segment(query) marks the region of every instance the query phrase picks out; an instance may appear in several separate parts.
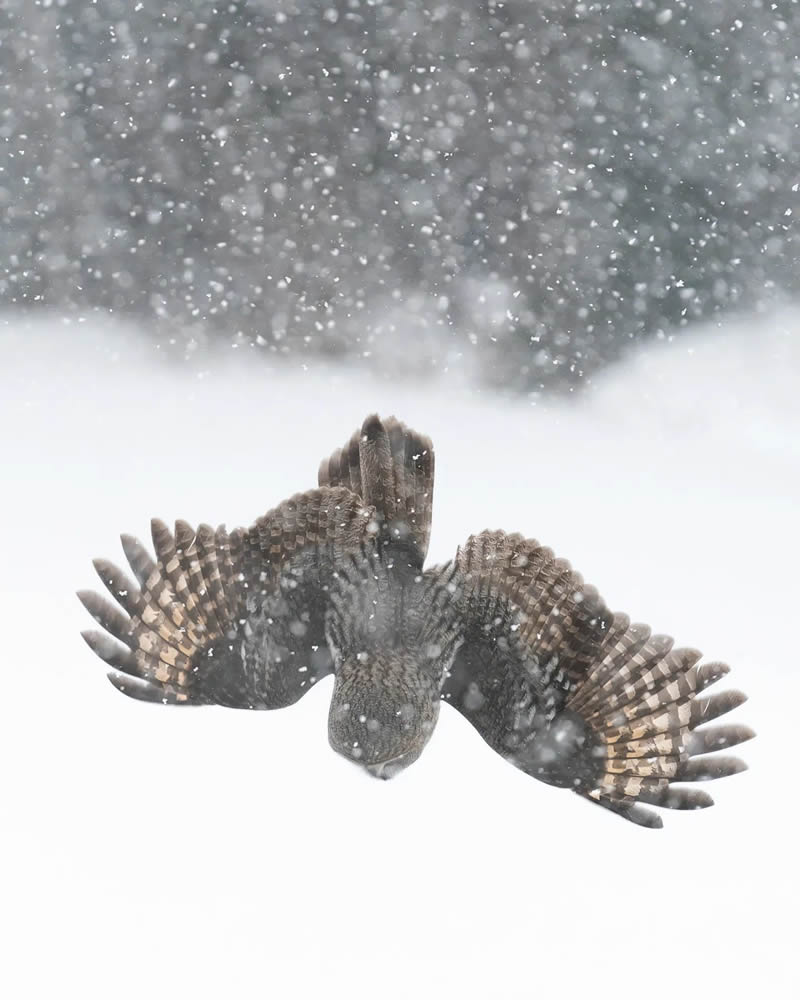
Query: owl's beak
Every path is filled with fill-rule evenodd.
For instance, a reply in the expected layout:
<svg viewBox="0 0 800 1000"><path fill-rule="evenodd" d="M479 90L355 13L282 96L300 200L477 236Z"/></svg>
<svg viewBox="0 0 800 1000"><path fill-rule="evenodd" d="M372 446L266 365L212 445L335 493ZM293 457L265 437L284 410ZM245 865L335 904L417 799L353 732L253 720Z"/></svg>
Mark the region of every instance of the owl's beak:
<svg viewBox="0 0 800 1000"><path fill-rule="evenodd" d="M418 757L420 753L413 751L408 751L393 758L377 763L365 765L367 771L375 777L387 780L397 775Z"/></svg>

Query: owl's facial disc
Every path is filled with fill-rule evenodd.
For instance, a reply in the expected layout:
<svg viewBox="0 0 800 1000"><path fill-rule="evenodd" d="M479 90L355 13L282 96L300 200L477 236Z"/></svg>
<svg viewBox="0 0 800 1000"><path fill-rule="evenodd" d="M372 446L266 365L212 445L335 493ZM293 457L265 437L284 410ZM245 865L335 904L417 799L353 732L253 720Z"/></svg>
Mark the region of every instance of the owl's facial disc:
<svg viewBox="0 0 800 1000"><path fill-rule="evenodd" d="M401 683L398 674L367 677L361 671L352 673L344 670L337 675L329 716L329 740L332 748L351 761L362 766L373 776L387 779L394 776L418 758L428 741L438 718L439 692L422 676L417 684Z"/></svg>

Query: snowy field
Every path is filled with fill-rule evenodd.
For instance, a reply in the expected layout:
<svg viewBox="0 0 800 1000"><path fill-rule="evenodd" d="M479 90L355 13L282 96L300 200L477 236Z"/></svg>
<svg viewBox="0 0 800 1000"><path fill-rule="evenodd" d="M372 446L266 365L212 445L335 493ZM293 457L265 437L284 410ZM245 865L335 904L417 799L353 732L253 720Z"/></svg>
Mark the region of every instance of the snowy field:
<svg viewBox="0 0 800 1000"><path fill-rule="evenodd" d="M409 998L680 997L797 996L798 796L794 787L798 690L797 629L800 496L800 313L783 312L652 347L607 374L580 400L505 403L457 384L396 385L340 371L269 370L235 357L227 365L168 367L127 330L114 324L0 321L3 548L3 870L0 891L5 922L0 990L5 997L140 997ZM328 750L326 730L330 678L294 708L274 713L171 709L137 703L116 694L78 632L91 624L73 591L98 586L89 559L102 554L121 562L120 529L148 538L149 516L246 524L290 493L315 485L317 464L373 410L396 415L433 437L438 455L431 559L444 561L470 532L496 526L538 537L566 557L618 608L734 667L729 683L751 695L734 719L754 725L759 738L741 749L752 770L709 786L718 805L701 813L666 813L663 831L640 829L570 794L539 784L494 756L463 718L444 708L435 737L419 762L393 782L376 782Z"/></svg>

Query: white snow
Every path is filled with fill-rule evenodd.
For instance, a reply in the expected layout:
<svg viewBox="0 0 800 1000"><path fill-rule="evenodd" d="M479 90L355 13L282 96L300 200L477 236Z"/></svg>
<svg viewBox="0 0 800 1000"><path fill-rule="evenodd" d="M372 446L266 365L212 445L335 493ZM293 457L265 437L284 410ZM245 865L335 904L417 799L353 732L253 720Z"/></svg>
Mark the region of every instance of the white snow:
<svg viewBox="0 0 800 1000"><path fill-rule="evenodd" d="M581 400L512 403L444 381L413 386L338 371L265 368L244 358L219 367L169 366L118 322L0 319L3 548L0 731L3 776L2 993L9 997L127 997L428 998L614 997L644 993L648 998L793 996L798 897L796 756L800 532L800 313L786 311L651 347L608 374ZM495 756L462 718L447 708L422 759L391 783L372 780L329 750L325 731L330 680L291 710L273 713L168 709L119 697L78 632L91 624L73 591L97 584L89 559L100 554L122 561L118 531L147 536L149 516L245 524L292 492L315 485L317 464L374 409L432 434L438 454L432 559L445 560L471 531L500 527L540 538L564 555L618 608L733 666L730 682L752 696L735 717L754 726L760 737L742 749L751 771L708 786L718 805L700 813L666 813L663 831L640 830L570 794L530 780Z"/></svg>

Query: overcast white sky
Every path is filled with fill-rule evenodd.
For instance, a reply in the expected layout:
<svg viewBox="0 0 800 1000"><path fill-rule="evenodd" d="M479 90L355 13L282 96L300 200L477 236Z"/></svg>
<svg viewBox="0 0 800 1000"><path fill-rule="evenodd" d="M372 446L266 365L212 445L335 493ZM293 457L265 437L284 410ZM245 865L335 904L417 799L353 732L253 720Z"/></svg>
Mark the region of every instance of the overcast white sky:
<svg viewBox="0 0 800 1000"><path fill-rule="evenodd" d="M783 312L649 348L604 377L580 402L506 402L457 384L396 385L338 371L267 370L242 358L212 369L164 366L132 332L114 324L0 321L0 438L3 461L3 690L0 724L4 766L2 908L6 921L0 983L6 996L219 997L528 998L544 994L617 998L627 992L663 997L794 995L798 879L795 757L800 486L800 313ZM116 694L78 632L90 624L73 591L96 584L89 559L102 554L120 561L119 530L146 537L150 516L245 524L292 492L315 485L317 463L374 410L396 415L434 438L438 464L431 559L444 561L471 531L499 527L537 537L565 556L618 608L734 667L730 682L752 697L735 717L754 726L760 737L742 749L751 771L709 786L718 806L702 813L666 814L664 831L641 830L565 792L543 786L502 762L455 712L443 710L437 732L421 760L394 782L376 782L329 751L325 729L330 680L292 709L272 714L140 705Z"/></svg>

